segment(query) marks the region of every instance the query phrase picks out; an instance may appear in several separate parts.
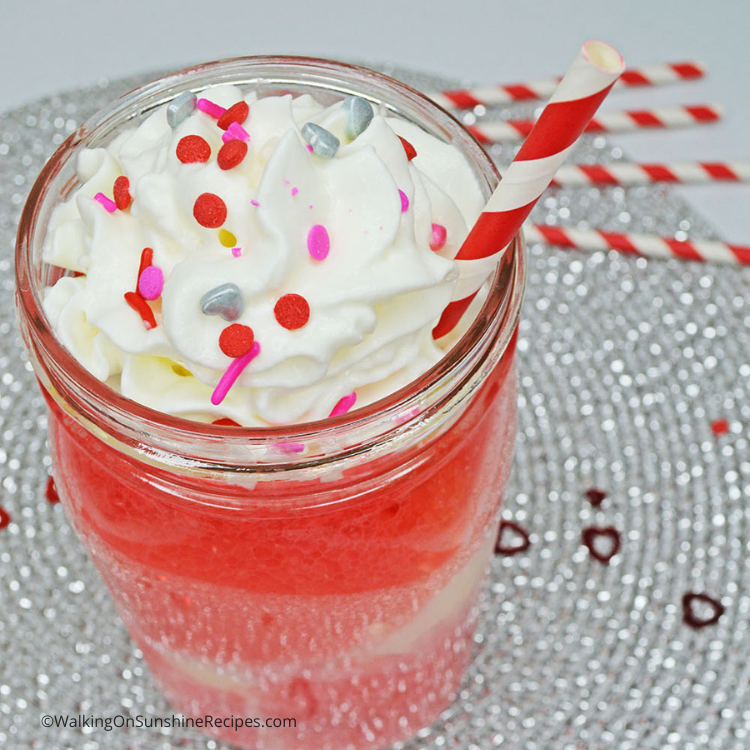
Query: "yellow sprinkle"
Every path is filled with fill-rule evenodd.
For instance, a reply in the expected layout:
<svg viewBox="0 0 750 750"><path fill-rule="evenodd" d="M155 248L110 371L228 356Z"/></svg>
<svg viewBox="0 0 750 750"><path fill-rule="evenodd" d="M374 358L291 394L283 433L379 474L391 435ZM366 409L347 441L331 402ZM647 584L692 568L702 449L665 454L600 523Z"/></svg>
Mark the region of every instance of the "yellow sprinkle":
<svg viewBox="0 0 750 750"><path fill-rule="evenodd" d="M220 229L219 234L219 239L221 244L226 247L231 248L237 246L237 239L234 234L225 229Z"/></svg>
<svg viewBox="0 0 750 750"><path fill-rule="evenodd" d="M172 367L173 372L179 376L184 377L191 375L189 370L183 366L177 363L173 363L171 367Z"/></svg>

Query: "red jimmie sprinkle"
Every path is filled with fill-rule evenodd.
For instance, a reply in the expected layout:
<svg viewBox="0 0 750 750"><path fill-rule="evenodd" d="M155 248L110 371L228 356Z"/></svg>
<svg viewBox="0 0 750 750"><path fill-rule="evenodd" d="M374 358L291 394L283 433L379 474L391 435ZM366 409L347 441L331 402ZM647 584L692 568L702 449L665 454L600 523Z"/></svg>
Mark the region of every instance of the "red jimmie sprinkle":
<svg viewBox="0 0 750 750"><path fill-rule="evenodd" d="M150 330L156 327L156 321L153 312L145 299L135 292L126 292L124 297L129 306L139 314L147 330Z"/></svg>
<svg viewBox="0 0 750 750"><path fill-rule="evenodd" d="M227 356L234 359L242 357L249 352L253 345L254 341L254 334L251 328L242 324L232 324L222 331L219 338L219 345L222 352Z"/></svg>
<svg viewBox="0 0 750 750"><path fill-rule="evenodd" d="M244 101L239 101L224 112L219 118L217 122L218 127L226 131L233 122L242 125L249 115L249 105Z"/></svg>
<svg viewBox="0 0 750 750"><path fill-rule="evenodd" d="M11 516L4 508L0 507L0 529L6 528L11 522Z"/></svg>
<svg viewBox="0 0 750 750"><path fill-rule="evenodd" d="M308 302L303 296L294 293L282 296L277 302L274 308L274 312L277 322L284 328L288 330L295 330L301 328L308 322L310 314L310 308Z"/></svg>
<svg viewBox="0 0 750 750"><path fill-rule="evenodd" d="M140 282L140 278L145 269L153 264L153 250L147 247L142 250L137 280L136 285L136 294L138 291L138 282Z"/></svg>
<svg viewBox="0 0 750 750"><path fill-rule="evenodd" d="M129 191L130 182L128 178L124 176L119 176L114 183L113 192L114 202L119 210L126 210L132 202L132 197Z"/></svg>
<svg viewBox="0 0 750 750"><path fill-rule="evenodd" d="M211 155L211 149L207 141L200 136L194 135L190 135L182 137L176 146L176 156L183 164L194 163L204 163L208 161Z"/></svg>
<svg viewBox="0 0 750 750"><path fill-rule="evenodd" d="M727 434L730 430L730 426L728 421L724 419L719 419L712 422L710 426L713 434L717 436Z"/></svg>
<svg viewBox="0 0 750 750"><path fill-rule="evenodd" d="M193 210L193 214L198 223L202 226L208 228L218 228L225 222L227 215L227 209L223 200L215 194L209 193L203 193L196 199Z"/></svg>
<svg viewBox="0 0 750 750"><path fill-rule="evenodd" d="M228 170L234 168L242 162L248 151L248 146L246 142L238 139L232 139L223 144L217 156L217 162L219 167L223 170Z"/></svg>
<svg viewBox="0 0 750 750"><path fill-rule="evenodd" d="M417 152L413 145L408 141L402 137L398 136L402 144L408 160L410 161L417 156Z"/></svg>
<svg viewBox="0 0 750 750"><path fill-rule="evenodd" d="M50 504L56 504L60 502L60 500L53 477L49 476L47 482L45 492L45 496L47 500Z"/></svg>

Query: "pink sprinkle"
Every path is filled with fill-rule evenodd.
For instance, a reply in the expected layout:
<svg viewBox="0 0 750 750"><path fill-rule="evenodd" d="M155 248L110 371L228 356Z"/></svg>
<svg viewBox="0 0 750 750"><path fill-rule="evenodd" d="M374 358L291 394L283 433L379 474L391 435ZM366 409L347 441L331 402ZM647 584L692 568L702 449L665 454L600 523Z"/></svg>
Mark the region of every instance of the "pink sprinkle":
<svg viewBox="0 0 750 750"><path fill-rule="evenodd" d="M279 443L274 446L279 450L284 453L299 453L304 451L304 445L302 444L290 442L283 443Z"/></svg>
<svg viewBox="0 0 750 750"><path fill-rule="evenodd" d="M236 139L234 135L229 132L229 129L222 134L222 141L225 143L231 140L235 140Z"/></svg>
<svg viewBox="0 0 750 750"><path fill-rule="evenodd" d="M291 191L291 195L294 196L295 196L298 194L299 190L297 187L292 187Z"/></svg>
<svg viewBox="0 0 750 750"><path fill-rule="evenodd" d="M244 128L237 122L233 122L228 126L227 133L231 133L231 136L239 140L246 142L250 140L250 136Z"/></svg>
<svg viewBox="0 0 750 750"><path fill-rule="evenodd" d="M260 205L260 204L257 200L253 199L252 198L250 202L252 206L259 207Z"/></svg>
<svg viewBox="0 0 750 750"><path fill-rule="evenodd" d="M240 257L242 253L242 249L239 247L233 247L231 251L233 256L236 258Z"/></svg>
<svg viewBox="0 0 750 750"><path fill-rule="evenodd" d="M142 297L147 300L156 300L161 296L164 285L164 275L162 269L157 266L152 265L145 268L140 275L138 282L138 290Z"/></svg>
<svg viewBox="0 0 750 750"><path fill-rule="evenodd" d="M114 213L117 209L115 202L110 199L102 193L100 192L94 196L94 200L98 202L110 213Z"/></svg>
<svg viewBox="0 0 750 750"><path fill-rule="evenodd" d="M445 226L436 223L432 223L432 238L430 244L431 250L436 252L443 248L446 242L447 236L447 231Z"/></svg>
<svg viewBox="0 0 750 750"><path fill-rule="evenodd" d="M401 209L402 213L407 211L409 207L409 200L406 194L400 189L398 190L401 202Z"/></svg>
<svg viewBox="0 0 750 750"><path fill-rule="evenodd" d="M409 421L420 413L420 407L415 407L410 410L398 416L395 421L397 425L403 424Z"/></svg>
<svg viewBox="0 0 750 750"><path fill-rule="evenodd" d="M289 185L291 184L289 180L285 178L284 177L283 181L285 185Z"/></svg>
<svg viewBox="0 0 750 750"><path fill-rule="evenodd" d="M329 416L332 417L338 416L346 413L352 409L357 399L356 393L353 392L341 398L334 407Z"/></svg>
<svg viewBox="0 0 750 750"><path fill-rule="evenodd" d="M308 144L307 143L305 147L310 153L314 153L314 149L313 149L312 145Z"/></svg>
<svg viewBox="0 0 750 750"><path fill-rule="evenodd" d="M248 353L238 358L234 359L225 372L214 390L211 397L211 404L218 405L223 401L231 387L232 387L241 373L260 352L260 347L259 342L255 341Z"/></svg>
<svg viewBox="0 0 750 750"><path fill-rule="evenodd" d="M200 98L196 103L197 108L210 116L217 119L226 112L226 109L208 99Z"/></svg>
<svg viewBox="0 0 750 750"><path fill-rule="evenodd" d="M330 241L328 233L324 225L316 224L309 231L307 239L307 244L309 252L312 258L316 260L324 260L328 255L330 248Z"/></svg>

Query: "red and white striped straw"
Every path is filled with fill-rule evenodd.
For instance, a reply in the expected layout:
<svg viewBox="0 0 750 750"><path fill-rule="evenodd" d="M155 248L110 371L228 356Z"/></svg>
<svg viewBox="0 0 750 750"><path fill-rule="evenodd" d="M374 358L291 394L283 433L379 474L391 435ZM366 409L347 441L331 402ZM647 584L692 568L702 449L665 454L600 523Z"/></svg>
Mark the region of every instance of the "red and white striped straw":
<svg viewBox="0 0 750 750"><path fill-rule="evenodd" d="M750 247L709 240L697 240L681 241L673 238L642 234L622 234L593 229L584 230L532 224L526 224L523 229L528 243L540 242L561 247L591 251L598 251L612 249L628 254L633 254L649 258L665 259L669 258L739 265L750 265Z"/></svg>
<svg viewBox="0 0 750 750"><path fill-rule="evenodd" d="M560 80L559 78L549 78L532 82L489 86L432 93L428 95L445 109L471 109L479 105L489 106L511 102L548 98L554 91ZM621 87L638 87L653 86L700 78L705 75L705 65L698 62L683 62L679 63L656 64L624 71L617 85Z"/></svg>
<svg viewBox="0 0 750 750"><path fill-rule="evenodd" d="M620 162L611 164L581 165L563 165L558 171L551 185L556 187L593 185L618 185L629 186L650 184L656 182L688 184L700 184L714 182L750 182L750 160L734 160L725 162L699 162L655 163L651 164Z"/></svg>
<svg viewBox="0 0 750 750"><path fill-rule="evenodd" d="M614 111L601 113L588 124L584 131L590 133L621 133L645 129L674 128L714 122L720 120L723 114L723 107L715 104L703 104L703 105L671 106L646 110ZM521 140L529 135L535 124L535 120L512 120L508 121L485 122L480 125L466 126L480 143L487 144L498 142Z"/></svg>
<svg viewBox="0 0 750 750"><path fill-rule="evenodd" d="M436 340L454 328L482 285L495 268L503 254L586 126L624 69L623 60L617 51L602 42L590 41L585 43L542 112L534 127L500 182L456 255L459 268L459 277L452 302L447 306L432 333Z"/></svg>

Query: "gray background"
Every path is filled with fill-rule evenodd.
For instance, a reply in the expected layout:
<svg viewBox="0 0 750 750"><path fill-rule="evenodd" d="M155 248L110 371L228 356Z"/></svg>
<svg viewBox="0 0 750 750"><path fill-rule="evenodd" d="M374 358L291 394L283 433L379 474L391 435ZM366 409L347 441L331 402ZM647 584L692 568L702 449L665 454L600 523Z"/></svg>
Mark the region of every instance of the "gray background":
<svg viewBox="0 0 750 750"><path fill-rule="evenodd" d="M750 119L750 48L746 37L750 24L750 4L741 0L635 0L619 2L533 0L514 2L378 0L374 2L323 0L288 0L284 2L176 0L98 1L0 0L0 112L39 97L90 83L227 56L268 53L309 54L338 58L391 62L431 73L481 83L523 81L562 72L583 40L598 37L616 46L633 67L651 62L698 59L708 63L711 76L697 83L612 95L606 108L642 108L674 103L723 102L727 108L725 123L676 132L627 135L614 139L634 160L713 160L750 157L747 136ZM750 234L745 215L750 204L750 186L711 186L683 188L682 195L715 224L724 240L750 245Z"/></svg>

